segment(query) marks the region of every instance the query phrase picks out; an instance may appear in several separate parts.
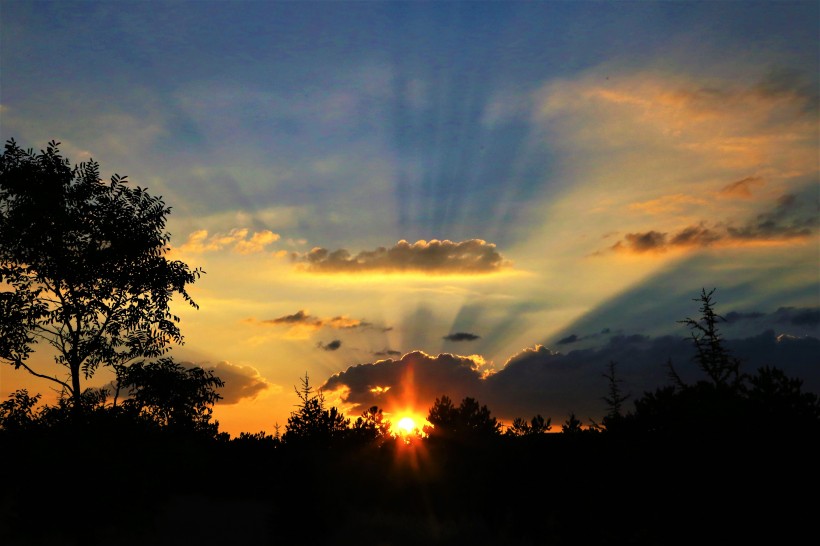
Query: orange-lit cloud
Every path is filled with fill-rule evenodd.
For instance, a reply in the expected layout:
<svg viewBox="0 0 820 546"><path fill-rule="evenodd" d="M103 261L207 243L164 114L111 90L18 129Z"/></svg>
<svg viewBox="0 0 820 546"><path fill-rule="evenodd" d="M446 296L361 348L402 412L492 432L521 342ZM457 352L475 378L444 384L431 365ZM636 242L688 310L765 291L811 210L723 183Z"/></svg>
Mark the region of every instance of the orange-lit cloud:
<svg viewBox="0 0 820 546"><path fill-rule="evenodd" d="M752 195L752 187L760 186L764 184L764 180L760 177L747 177L727 185L720 190L719 195L722 197L733 197L750 198Z"/></svg>
<svg viewBox="0 0 820 546"><path fill-rule="evenodd" d="M177 248L183 252L197 254L219 251L225 249L241 254L251 254L265 251L267 246L280 239L280 235L267 230L251 232L246 228L238 228L226 233L217 233L209 236L208 231L203 229L191 233L185 243Z"/></svg>
<svg viewBox="0 0 820 546"><path fill-rule="evenodd" d="M303 270L315 273L346 273L375 272L396 273L409 272L433 275L466 274L486 274L498 272L511 265L497 250L495 245L479 239L474 239L457 242L436 239L429 241L420 240L411 244L403 239L391 248L379 247L371 251L362 251L355 255L344 249L332 251L318 247L305 254L292 254L293 260L299 264Z"/></svg>
<svg viewBox="0 0 820 546"><path fill-rule="evenodd" d="M326 327L334 329L348 329L368 327L373 326L369 322L344 316L338 316L325 318L309 315L305 310L300 310L293 314L282 316L277 318L258 321L263 324L288 326L306 330L314 331ZM248 322L258 322L253 319L248 319Z"/></svg>
<svg viewBox="0 0 820 546"><path fill-rule="evenodd" d="M706 247L718 244L737 247L764 243L775 244L803 240L813 235L820 221L816 204L800 202L795 195L787 194L779 198L776 207L769 211L757 215L755 219L739 226L727 224L716 224L712 227L706 227L705 222L680 229L674 235L654 230L643 232L627 233L623 239L612 245L611 249L619 252L642 253L662 252L672 249L693 249Z"/></svg>

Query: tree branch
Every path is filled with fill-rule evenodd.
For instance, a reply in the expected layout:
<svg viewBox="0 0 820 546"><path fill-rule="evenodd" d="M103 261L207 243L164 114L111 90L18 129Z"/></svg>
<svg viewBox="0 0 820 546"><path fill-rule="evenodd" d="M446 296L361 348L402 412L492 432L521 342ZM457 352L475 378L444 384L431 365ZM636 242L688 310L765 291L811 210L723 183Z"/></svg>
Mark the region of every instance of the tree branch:
<svg viewBox="0 0 820 546"><path fill-rule="evenodd" d="M66 383L56 378L42 374L38 373L31 369L28 365L21 361L17 360L12 363L18 367L22 367L28 371L31 374L37 377L50 380L59 384L73 394L73 389Z"/></svg>

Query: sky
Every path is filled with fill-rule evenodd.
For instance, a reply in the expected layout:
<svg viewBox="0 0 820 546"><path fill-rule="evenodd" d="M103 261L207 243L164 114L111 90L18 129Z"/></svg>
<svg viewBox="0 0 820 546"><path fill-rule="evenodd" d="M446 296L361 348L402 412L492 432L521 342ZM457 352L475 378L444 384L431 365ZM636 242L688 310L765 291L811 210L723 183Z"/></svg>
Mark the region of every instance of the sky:
<svg viewBox="0 0 820 546"><path fill-rule="evenodd" d="M634 398L668 382L668 362L689 381L699 379L684 318L697 316L701 289L714 291L723 336L748 373L771 364L804 381L804 389L820 393L819 79L820 4L815 1L463 2L39 1L0 0L0 138L39 150L55 139L71 162L97 160L106 179L116 172L172 206L170 256L207 272L189 291L200 309L173 302L186 342L171 353L178 362L214 370L226 383L214 414L225 433L282 431L299 400L294 391L305 377L350 418L377 404L393 421L408 413L423 418L437 397L475 398L504 423L539 414L558 425L571 415L598 420L606 413L607 364L615 361L623 390ZM0 398L21 387L54 398L50 383L1 366ZM39 350L30 361L39 372L58 373L48 354ZM113 376L101 370L88 386L104 386Z"/></svg>

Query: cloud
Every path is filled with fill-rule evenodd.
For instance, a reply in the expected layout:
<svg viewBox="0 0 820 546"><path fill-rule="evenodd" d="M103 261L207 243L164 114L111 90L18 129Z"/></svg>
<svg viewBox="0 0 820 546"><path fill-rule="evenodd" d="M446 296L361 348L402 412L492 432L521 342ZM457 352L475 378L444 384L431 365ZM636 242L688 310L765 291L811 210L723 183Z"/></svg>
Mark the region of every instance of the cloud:
<svg viewBox="0 0 820 546"><path fill-rule="evenodd" d="M616 242L611 248L614 250L621 251L627 250L636 253L662 251L667 246L667 234L654 231L650 231L642 233L630 233L626 234L624 240Z"/></svg>
<svg viewBox="0 0 820 546"><path fill-rule="evenodd" d="M668 214L680 211L684 207L691 205L702 205L706 203L706 200L697 197L681 194L674 194L646 201L633 203L629 205L629 209L643 212L654 215L659 214Z"/></svg>
<svg viewBox="0 0 820 546"><path fill-rule="evenodd" d="M754 186L759 186L765 183L761 177L747 177L730 184L726 186L719 191L719 195L723 197L733 197L750 198L752 195L751 188Z"/></svg>
<svg viewBox="0 0 820 546"><path fill-rule="evenodd" d="M820 325L820 307L808 308L780 307L773 314L778 323L786 323L798 326L816 326Z"/></svg>
<svg viewBox="0 0 820 546"><path fill-rule="evenodd" d="M354 273L367 272L406 273L410 272L434 275L465 274L486 274L498 272L510 266L510 262L504 259L496 249L495 245L479 239L472 239L459 242L434 240L429 241L421 240L411 244L403 239L391 248L379 247L371 251L362 251L355 255L344 249L332 251L318 247L305 254L292 253L292 259L299 264L303 270L314 273Z"/></svg>
<svg viewBox="0 0 820 546"><path fill-rule="evenodd" d="M390 348L385 348L385 349L372 353L376 356L398 356L402 354L401 351L389 349Z"/></svg>
<svg viewBox="0 0 820 546"><path fill-rule="evenodd" d="M209 236L207 230L199 230L191 233L186 241L178 247L179 251L196 254L219 251L224 249L228 249L239 254L253 254L265 251L267 246L280 239L280 235L267 230L251 232L246 228L238 228L225 233L217 233Z"/></svg>
<svg viewBox="0 0 820 546"><path fill-rule="evenodd" d="M218 403L224 405L236 404L243 399L254 399L260 393L270 387L268 381L259 374L258 370L250 366L244 366L232 364L226 361L222 361L211 367L203 366L205 369L213 371L215 375L224 381L225 385L217 392L223 397Z"/></svg>
<svg viewBox="0 0 820 546"><path fill-rule="evenodd" d="M480 338L480 336L471 333L463 332L457 332L443 337L443 339L450 341L457 342L468 341L472 341L476 340Z"/></svg>
<svg viewBox="0 0 820 546"><path fill-rule="evenodd" d="M776 208L757 216L756 220L738 228L728 227L727 231L731 238L738 240L750 241L769 240L784 240L804 238L812 235L814 229L818 224L818 216L815 203L815 210L803 211L800 203L795 195L785 194L780 197Z"/></svg>
<svg viewBox="0 0 820 546"><path fill-rule="evenodd" d="M576 342L580 339L578 335L574 334L565 337L557 341L557 344L561 345L566 344L571 344Z"/></svg>
<svg viewBox="0 0 820 546"><path fill-rule="evenodd" d="M326 351L335 351L340 348L342 344L341 340L335 339L326 344L319 342L317 345L317 347Z"/></svg>
<svg viewBox="0 0 820 546"><path fill-rule="evenodd" d="M609 385L603 376L610 362L616 362L616 376L622 380L623 392L637 399L644 393L669 384L667 364L670 360L677 373L687 382L705 379L694 361L695 351L690 338L675 336L651 337L639 334L611 336L602 346L561 353L540 345L525 349L511 356L500 370L488 374L485 362L478 356L462 356L445 353L434 356L418 351L405 354L400 360L389 359L353 366L327 380L321 388L325 391L340 393L342 402L351 407L354 413L375 404L386 411L410 406L420 413L426 413L438 397L445 395L458 402L469 395L488 407L495 416L508 424L516 417L529 418L537 414L553 419L554 424L561 424L572 412L584 421L588 418L598 420L607 412L603 398ZM741 371L751 373L766 365L776 365L789 376L802 379L805 391L818 393L820 388L820 375L815 362L820 346L818 338L777 335L773 329L754 336L724 341L728 350L741 360Z"/></svg>
<svg viewBox="0 0 820 546"><path fill-rule="evenodd" d="M371 323L345 316L338 316L327 318L321 318L307 314L304 310L300 310L293 314L260 321L264 324L300 326L306 328L317 330L323 327L327 327L335 329L348 329L371 326Z"/></svg>
<svg viewBox="0 0 820 546"><path fill-rule="evenodd" d="M778 325L785 324L804 327L816 327L820 326L820 307L779 307L776 311L769 313L765 313L754 311L750 312L732 311L723 316L727 324L734 324L744 321L756 321L761 324L770 325Z"/></svg>
<svg viewBox="0 0 820 546"><path fill-rule="evenodd" d="M356 414L371 406L376 405L388 411L394 408L410 406L421 412L426 412L438 396L446 395L456 399L483 391L482 368L484 363L480 357L461 356L445 353L433 356L420 351L413 351L397 359L385 359L372 363L356 365L332 376L320 387L324 391L339 391L344 404L352 407L351 412Z"/></svg>
<svg viewBox="0 0 820 546"><path fill-rule="evenodd" d="M544 231L553 234L563 229L579 243L593 245L595 233L619 232L605 250L591 248L585 254L605 254L609 250L656 257L670 251L690 252L709 247L742 247L799 244L816 235L817 133L817 96L812 73L739 64L731 78L717 71L707 76L668 65L665 69L619 66L618 78L603 79L601 74L614 68L605 64L566 79L553 79L537 92L533 120L542 123L545 141L555 150L567 174L566 191L556 201L555 216L546 215ZM776 198L775 191L795 195L802 210L772 216L773 210L765 212L766 202Z"/></svg>
<svg viewBox="0 0 820 546"><path fill-rule="evenodd" d="M746 320L751 320L760 318L765 316L765 314L760 312L745 312L731 311L724 316L725 321L728 323L735 323Z"/></svg>
<svg viewBox="0 0 820 546"><path fill-rule="evenodd" d="M619 241L610 247L614 251L637 253L659 253L676 248L693 249L707 247L717 244L725 246L745 246L762 242L773 243L783 243L805 239L813 235L819 223L817 210L813 210L812 204L791 194L784 194L778 200L774 208L739 226L722 223L709 228L703 222L683 228L670 237L669 233L652 230L646 232L628 233Z"/></svg>

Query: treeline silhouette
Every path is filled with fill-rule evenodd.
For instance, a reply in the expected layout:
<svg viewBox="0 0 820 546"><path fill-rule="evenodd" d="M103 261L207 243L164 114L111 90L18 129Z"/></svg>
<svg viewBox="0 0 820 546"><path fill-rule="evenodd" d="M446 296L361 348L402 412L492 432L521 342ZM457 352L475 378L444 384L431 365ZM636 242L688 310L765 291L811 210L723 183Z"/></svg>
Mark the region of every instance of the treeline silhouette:
<svg viewBox="0 0 820 546"><path fill-rule="evenodd" d="M209 371L181 366L166 354L169 344L183 342L177 318L168 311L174 294L196 307L185 289L205 272L166 258L170 236L163 230L169 207L117 174L103 184L95 161L71 166L52 141L41 153L21 149L12 139L0 159L0 361L50 382L61 393L55 404L42 404L42 396L20 389L0 403L0 540L4 546L51 545L322 544L381 545L623 545L793 543L814 533L820 406L817 394L802 391L802 382L772 366L749 372L725 348L711 291L702 290L698 318L687 318L702 379L687 384L669 363L669 384L637 396L623 391L616 361L600 372L607 413L597 422L584 422L572 413L556 428L550 416L520 416L504 427L486 406L469 396L458 402L443 393L429 409L424 433L396 436L381 407L372 407L353 419L327 404L306 375L294 390L299 402L282 430L243 433L233 438L221 431L211 412L224 382ZM64 375L51 375L34 368L29 360L38 342L49 345ZM82 388L101 366L113 370L116 379L108 389Z"/></svg>

